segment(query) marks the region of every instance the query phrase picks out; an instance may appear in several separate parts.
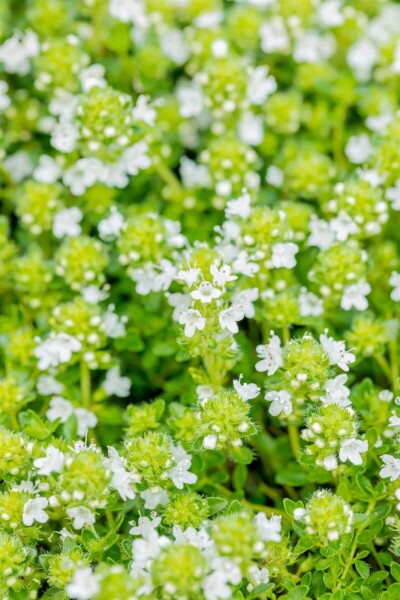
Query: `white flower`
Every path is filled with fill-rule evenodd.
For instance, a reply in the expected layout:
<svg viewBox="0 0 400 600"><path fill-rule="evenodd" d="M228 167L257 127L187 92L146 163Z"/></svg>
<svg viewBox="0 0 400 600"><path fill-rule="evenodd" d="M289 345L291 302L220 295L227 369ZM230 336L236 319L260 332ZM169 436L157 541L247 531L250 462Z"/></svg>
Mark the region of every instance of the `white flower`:
<svg viewBox="0 0 400 600"><path fill-rule="evenodd" d="M176 93L179 106L179 111L182 118L189 118L199 116L203 110L204 106L204 98L201 89L194 83L186 82L178 86Z"/></svg>
<svg viewBox="0 0 400 600"><path fill-rule="evenodd" d="M77 408L75 411L78 426L77 431L77 435L80 437L85 437L88 430L94 428L97 424L98 420L95 414L87 409L81 408Z"/></svg>
<svg viewBox="0 0 400 600"><path fill-rule="evenodd" d="M80 209L76 207L72 207L60 211L55 215L52 228L54 236L58 238L63 238L64 236L75 237L79 236L81 232L81 227L79 224L83 217L83 215Z"/></svg>
<svg viewBox="0 0 400 600"><path fill-rule="evenodd" d="M211 178L208 169L205 165L199 165L194 161L185 156L183 156L180 161L180 175L185 188L191 188L195 187L208 188L211 186Z"/></svg>
<svg viewBox="0 0 400 600"><path fill-rule="evenodd" d="M183 281L187 286L192 287L197 281L202 271L198 268L193 267L186 270L180 269L177 274L175 278L179 281Z"/></svg>
<svg viewBox="0 0 400 600"><path fill-rule="evenodd" d="M268 75L268 67L263 65L249 69L249 74L247 86L247 99L250 104L260 106L264 104L269 95L275 92L277 88L277 84L274 77Z"/></svg>
<svg viewBox="0 0 400 600"><path fill-rule="evenodd" d="M393 187L388 188L386 191L386 198L391 201L391 206L393 210L400 210L400 178L399 180L398 178Z"/></svg>
<svg viewBox="0 0 400 600"><path fill-rule="evenodd" d="M307 514L307 510L303 508L299 507L299 508L294 509L293 513L293 517L295 520L302 521Z"/></svg>
<svg viewBox="0 0 400 600"><path fill-rule="evenodd" d="M396 480L400 477L400 459L399 459L387 454L381 456L384 465L379 474L381 478L385 478L390 477L390 481L392 482Z"/></svg>
<svg viewBox="0 0 400 600"><path fill-rule="evenodd" d="M291 414L292 410L291 394L283 389L279 391L273 391L269 392L265 395L265 399L269 402L271 402L271 405L269 411L272 416L278 416L282 413L287 416L287 415Z"/></svg>
<svg viewBox="0 0 400 600"><path fill-rule="evenodd" d="M85 158L80 159L68 169L65 172L63 176L63 183L69 187L71 193L75 196L81 196L100 179L102 171L104 170L104 166L101 161L93 157Z"/></svg>
<svg viewBox="0 0 400 600"><path fill-rule="evenodd" d="M283 356L280 339L271 330L271 337L267 345L257 345L256 350L258 357L262 359L255 365L256 370L260 372L267 371L267 375L273 375L283 364Z"/></svg>
<svg viewBox="0 0 400 600"><path fill-rule="evenodd" d="M341 307L345 310L350 310L354 308L359 311L365 311L368 307L368 301L366 297L371 291L371 286L365 281L361 281L356 284L349 285L344 288L343 294L341 300Z"/></svg>
<svg viewBox="0 0 400 600"><path fill-rule="evenodd" d="M257 300L259 296L259 288L248 288L248 289L236 291L232 296L231 300L232 302L232 307L240 307L243 312L245 317L249 318L253 318L255 314L255 310L253 302Z"/></svg>
<svg viewBox="0 0 400 600"><path fill-rule="evenodd" d="M67 508L66 512L69 518L73 520L72 526L76 529L82 529L86 525L93 525L95 522L95 516L91 510L84 506L73 507Z"/></svg>
<svg viewBox="0 0 400 600"><path fill-rule="evenodd" d="M186 294L182 293L170 293L166 292L166 297L168 304L174 308L173 312L172 317L174 321L179 321L180 313L186 311L189 307L191 303L190 297Z"/></svg>
<svg viewBox="0 0 400 600"><path fill-rule="evenodd" d="M32 175L35 181L43 183L48 183L50 184L56 182L61 175L61 170L57 162L51 156L45 155L41 155L37 166L34 170Z"/></svg>
<svg viewBox="0 0 400 600"><path fill-rule="evenodd" d="M148 27L149 23L141 0L110 0L109 5L109 12L114 18L126 23L132 22L140 29Z"/></svg>
<svg viewBox="0 0 400 600"><path fill-rule="evenodd" d="M396 415L397 414L393 411L392 410L392 415L389 419L389 427L399 427L400 425L400 417Z"/></svg>
<svg viewBox="0 0 400 600"><path fill-rule="evenodd" d="M118 237L121 231L124 226L124 217L115 207L111 207L111 212L109 216L101 220L98 225L99 237L104 241L111 241Z"/></svg>
<svg viewBox="0 0 400 600"><path fill-rule="evenodd" d="M348 364L355 362L355 355L352 353L346 350L344 341L336 341L332 338L327 336L325 331L325 333L320 335L320 342L328 356L330 365L335 365L347 372L349 369Z"/></svg>
<svg viewBox="0 0 400 600"><path fill-rule="evenodd" d="M359 164L366 162L372 154L373 148L369 138L367 134L362 134L358 136L352 136L349 140L345 148L345 153L348 158L352 163Z"/></svg>
<svg viewBox="0 0 400 600"><path fill-rule="evenodd" d="M394 395L392 391L387 389L386 389L379 391L378 398L381 400L385 402L391 402L392 398L393 400Z"/></svg>
<svg viewBox="0 0 400 600"><path fill-rule="evenodd" d="M45 457L35 459L33 463L38 472L39 475L49 475L53 472L57 472L59 473L63 470L64 462L64 455L61 451L57 449L51 444L46 448L46 453Z"/></svg>
<svg viewBox="0 0 400 600"><path fill-rule="evenodd" d="M321 397L321 401L325 404L336 404L340 406L345 407L351 405L350 397L350 390L345 384L347 380L347 375L342 374L332 379L328 379L325 383L324 388L326 392L325 396Z"/></svg>
<svg viewBox="0 0 400 600"><path fill-rule="evenodd" d="M379 58L379 52L375 44L370 40L366 38L362 38L353 45L350 48L347 54L347 61L349 65L354 72L358 80L363 82L368 80L370 78L372 70Z"/></svg>
<svg viewBox="0 0 400 600"><path fill-rule="evenodd" d="M293 57L296 62L301 63L316 63L322 60L330 58L334 54L336 47L335 38L330 34L321 35L314 30L302 31L296 41L293 51Z"/></svg>
<svg viewBox="0 0 400 600"><path fill-rule="evenodd" d="M245 111L238 123L237 128L238 137L240 141L251 146L259 146L263 140L264 136L263 118L259 115L256 115L249 111Z"/></svg>
<svg viewBox="0 0 400 600"><path fill-rule="evenodd" d="M306 243L310 246L316 246L322 250L326 250L331 247L335 240L335 235L331 228L330 224L326 221L322 219L318 219L315 215L312 215L309 226L310 226L310 235Z"/></svg>
<svg viewBox="0 0 400 600"><path fill-rule="evenodd" d="M161 521L161 517L155 517L151 519L148 517L139 517L138 521L138 525L131 528L129 532L132 535L139 536L139 535L145 538L150 535L152 531L156 530Z"/></svg>
<svg viewBox="0 0 400 600"><path fill-rule="evenodd" d="M154 126L155 121L157 114L155 110L148 105L149 97L144 95L140 95L137 100L135 108L133 110L133 116L136 121L143 122L150 126Z"/></svg>
<svg viewBox="0 0 400 600"><path fill-rule="evenodd" d="M26 152L20 151L9 155L3 159L3 166L6 170L11 178L14 182L19 183L31 174L32 170L32 164L30 156Z"/></svg>
<svg viewBox="0 0 400 600"><path fill-rule="evenodd" d="M147 143L143 141L140 141L128 148L123 152L122 159L122 163L126 171L130 175L137 175L140 170L144 170L150 167L151 163L151 159L148 155L149 148Z"/></svg>
<svg viewBox="0 0 400 600"><path fill-rule="evenodd" d="M298 245L294 243L288 242L290 243L277 243L272 246L272 253L271 262L274 268L286 268L291 269L296 266L296 260L295 256L299 249Z"/></svg>
<svg viewBox="0 0 400 600"><path fill-rule="evenodd" d="M156 530L153 530L149 532L146 538L138 538L133 541L132 548L132 554L137 564L144 566L157 557L162 551L162 549L170 544L170 540L165 536L159 536Z"/></svg>
<svg viewBox="0 0 400 600"><path fill-rule="evenodd" d="M100 289L95 285L90 285L80 289L80 291L85 302L96 305L108 298L108 293L105 291Z"/></svg>
<svg viewBox="0 0 400 600"><path fill-rule="evenodd" d="M108 307L106 312L104 313L102 322L104 333L109 337L115 339L119 338L124 337L126 333L125 324L128 319L124 316L120 317L114 312L115 306L111 303Z"/></svg>
<svg viewBox="0 0 400 600"><path fill-rule="evenodd" d="M255 587L263 583L269 583L269 570L264 567L261 568L254 564L248 568L248 573L251 580Z"/></svg>
<svg viewBox="0 0 400 600"><path fill-rule="evenodd" d="M37 389L39 393L44 396L48 395L59 394L63 393L64 386L53 377L49 375L40 375L37 381Z"/></svg>
<svg viewBox="0 0 400 600"><path fill-rule="evenodd" d="M69 153L73 151L79 138L79 134L77 128L71 123L65 120L61 120L53 129L50 142L53 147L63 153Z"/></svg>
<svg viewBox="0 0 400 600"><path fill-rule="evenodd" d="M212 559L211 566L214 570L214 572L204 578L202 585L203 585L203 590L206 600L223 600L231 598L232 594L232 589L226 584L231 583L236 586L241 582L242 576L240 569L234 562L229 559L218 556Z"/></svg>
<svg viewBox="0 0 400 600"><path fill-rule="evenodd" d="M254 262L252 262L246 251L240 251L237 257L234 261L232 266L234 271L250 277L254 276L258 272L260 268L258 264Z"/></svg>
<svg viewBox="0 0 400 600"><path fill-rule="evenodd" d="M290 42L289 36L286 29L284 21L281 16L273 16L261 25L259 32L261 39L261 49L266 53L271 53L275 52L280 53L286 53L289 48Z"/></svg>
<svg viewBox="0 0 400 600"><path fill-rule="evenodd" d="M335 455L331 455L324 458L323 463L324 468L328 471L332 471L336 469L338 465L337 459Z"/></svg>
<svg viewBox="0 0 400 600"><path fill-rule="evenodd" d="M279 188L283 186L284 180L284 172L278 167L274 165L270 165L267 169L265 179L268 184L274 187Z"/></svg>
<svg viewBox="0 0 400 600"><path fill-rule="evenodd" d="M226 218L230 218L234 216L237 216L244 220L248 218L251 212L251 199L250 195L245 191L242 195L235 199L228 201L225 211Z"/></svg>
<svg viewBox="0 0 400 600"><path fill-rule="evenodd" d="M281 542L281 534L282 526L281 521L282 517L275 515L268 519L264 513L258 513L255 517L255 521L258 533L260 537L263 541L268 541Z"/></svg>
<svg viewBox="0 0 400 600"><path fill-rule="evenodd" d="M66 363L70 361L74 352L80 351L81 347L79 340L65 333L56 333L52 332L46 340L40 342L34 350L35 357L39 360L38 367L41 370L46 370L50 367L56 367L62 363Z"/></svg>
<svg viewBox="0 0 400 600"><path fill-rule="evenodd" d="M1 80L0 81L0 111L3 111L9 107L11 103L10 99L7 94L7 93L9 89L8 85L5 81Z"/></svg>
<svg viewBox="0 0 400 600"><path fill-rule="evenodd" d="M124 377L120 375L120 366L114 366L109 369L106 374L105 380L103 382L102 386L106 393L110 396L115 395L118 397L124 398L130 395L131 382L128 377Z"/></svg>
<svg viewBox="0 0 400 600"><path fill-rule="evenodd" d="M70 598L77 600L89 600L97 594L99 590L99 579L97 575L95 575L90 567L76 569L70 582L66 587L66 592Z"/></svg>
<svg viewBox="0 0 400 600"><path fill-rule="evenodd" d="M197 476L189 471L191 465L191 461L185 458L181 460L169 471L168 475L174 484L178 489L183 489L184 484L194 484L197 480Z"/></svg>
<svg viewBox="0 0 400 600"><path fill-rule="evenodd" d="M364 440L359 440L355 438L348 438L342 440L339 452L339 457L342 462L349 460L352 464L357 465L362 465L362 460L361 453L367 452L368 448L368 441Z"/></svg>
<svg viewBox="0 0 400 600"><path fill-rule="evenodd" d="M165 56L166 56L177 65L183 65L188 59L190 55L190 49L186 42L184 32L176 28L167 28L160 31L159 38L160 46Z"/></svg>
<svg viewBox="0 0 400 600"><path fill-rule="evenodd" d="M49 518L47 514L44 510L48 505L48 501L47 498L39 497L38 498L30 499L24 504L23 510L22 521L25 526L30 526L36 521L39 523L43 523L47 522Z"/></svg>
<svg viewBox="0 0 400 600"><path fill-rule="evenodd" d="M347 240L349 236L358 233L359 229L357 225L351 218L348 214L343 211L340 211L339 215L335 218L330 221L330 227L333 232L335 236L336 240L342 242Z"/></svg>
<svg viewBox="0 0 400 600"><path fill-rule="evenodd" d="M239 307L231 307L220 311L218 318L222 329L227 329L233 334L237 333L239 329L236 323L244 318L244 314L243 310Z"/></svg>
<svg viewBox="0 0 400 600"><path fill-rule="evenodd" d="M202 443L203 447L203 448L212 450L215 449L217 444L218 440L217 436L214 434L210 434L206 436L205 436Z"/></svg>
<svg viewBox="0 0 400 600"><path fill-rule="evenodd" d="M318 7L317 12L319 24L325 27L335 27L339 26L343 24L345 20L341 4L341 0L324 0Z"/></svg>
<svg viewBox="0 0 400 600"><path fill-rule="evenodd" d="M299 312L302 317L315 316L320 316L323 312L323 301L317 296L314 293L307 291L307 289L303 287L300 291L299 298Z"/></svg>
<svg viewBox="0 0 400 600"><path fill-rule="evenodd" d="M215 262L210 266L210 272L213 277L213 284L220 287L224 287L227 283L236 280L237 276L231 274L231 267L228 265L223 265L219 268Z"/></svg>
<svg viewBox="0 0 400 600"><path fill-rule="evenodd" d="M157 273L153 267L149 264L145 264L143 268L134 269L130 269L128 272L130 277L136 282L136 292L140 295L146 295L155 290L155 282Z"/></svg>
<svg viewBox="0 0 400 600"><path fill-rule="evenodd" d="M238 380L233 380L233 386L236 391L238 395L242 400L247 401L256 398L260 392L260 388L256 384L252 383L248 384L249 383L241 383L242 374Z"/></svg>
<svg viewBox="0 0 400 600"><path fill-rule="evenodd" d="M28 31L24 34L18 32L6 40L4 42L0 47L0 62L2 62L4 66L4 71L8 73L20 75L27 75L29 72L32 58L36 57L39 53L40 47L39 41L37 35L32 31Z"/></svg>
<svg viewBox="0 0 400 600"><path fill-rule="evenodd" d="M202 331L206 324L206 320L197 309L189 309L180 313L179 318L179 323L184 326L184 332L187 337L191 337L195 334L196 330Z"/></svg>
<svg viewBox="0 0 400 600"><path fill-rule="evenodd" d="M393 301L398 302L400 301L400 273L393 271L390 276L389 283L394 289L390 292L390 297Z"/></svg>
<svg viewBox="0 0 400 600"><path fill-rule="evenodd" d="M191 297L195 300L200 300L203 304L211 303L213 299L216 299L220 297L222 293L219 289L215 288L211 283L207 281L202 281L197 289L191 292Z"/></svg>
<svg viewBox="0 0 400 600"><path fill-rule="evenodd" d="M53 422L60 418L61 423L65 423L68 419L73 413L74 409L71 403L63 398L58 396L56 396L51 399L50 403L49 408L46 413L46 415L49 421Z"/></svg>
<svg viewBox="0 0 400 600"><path fill-rule="evenodd" d="M164 505L168 504L169 500L168 494L165 490L161 489L157 491L153 491L149 489L141 492L140 495L145 502L144 506L146 509L153 510L160 505Z"/></svg>
<svg viewBox="0 0 400 600"><path fill-rule="evenodd" d="M133 473L126 471L123 460L119 455L116 449L112 447L108 447L108 451L109 457L104 459L104 464L112 471L112 479L109 485L118 492L122 500L133 499L135 498L135 494L131 484L138 481L138 477Z"/></svg>
<svg viewBox="0 0 400 600"><path fill-rule="evenodd" d="M100 64L93 64L88 67L80 72L78 76L84 93L88 93L91 89L96 87L101 88L105 88L107 84L106 80L104 79L105 71L105 67Z"/></svg>

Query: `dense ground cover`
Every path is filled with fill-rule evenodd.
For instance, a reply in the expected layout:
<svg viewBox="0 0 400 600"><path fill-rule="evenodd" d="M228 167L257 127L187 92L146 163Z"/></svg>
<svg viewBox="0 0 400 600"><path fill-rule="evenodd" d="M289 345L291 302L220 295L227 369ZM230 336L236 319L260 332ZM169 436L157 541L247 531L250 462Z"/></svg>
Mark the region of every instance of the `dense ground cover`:
<svg viewBox="0 0 400 600"><path fill-rule="evenodd" d="M298 599L396 600L400 597L400 390L399 375L400 229L400 4L379 0L3 0L0 4L0 597L5 599L149 600Z"/></svg>

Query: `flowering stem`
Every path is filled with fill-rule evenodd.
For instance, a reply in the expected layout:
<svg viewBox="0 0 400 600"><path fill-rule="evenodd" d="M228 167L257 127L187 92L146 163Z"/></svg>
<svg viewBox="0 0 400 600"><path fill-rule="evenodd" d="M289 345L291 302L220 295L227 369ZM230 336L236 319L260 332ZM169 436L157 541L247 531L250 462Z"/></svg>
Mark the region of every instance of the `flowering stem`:
<svg viewBox="0 0 400 600"><path fill-rule="evenodd" d="M166 183L174 194L179 197L183 197L183 189L179 180L176 176L171 169L169 169L163 162L159 161L154 164L156 170L161 179Z"/></svg>
<svg viewBox="0 0 400 600"><path fill-rule="evenodd" d="M390 342L389 347L390 357L391 375L393 388L397 391L398 389L399 370L398 363L397 342L396 338Z"/></svg>
<svg viewBox="0 0 400 600"><path fill-rule="evenodd" d="M91 384L90 371L85 361L82 358L80 365L80 374L81 394L81 398L83 406L88 410L90 410L91 404Z"/></svg>
<svg viewBox="0 0 400 600"><path fill-rule="evenodd" d="M374 357L377 363L380 367L386 376L389 382L393 383L392 378L392 371L386 359L383 355L375 355Z"/></svg>
<svg viewBox="0 0 400 600"><path fill-rule="evenodd" d="M290 444L293 454L297 460L298 459L299 459L301 455L301 451L300 440L297 426L293 425L294 424L289 424L288 427L288 432Z"/></svg>
<svg viewBox="0 0 400 600"><path fill-rule="evenodd" d="M358 545L358 538L364 529L369 525L368 521L361 526L355 534L354 540L351 549L350 553L345 562L344 570L341 576L340 580L333 591L334 592L338 590L341 586L340 581L344 582L347 575L350 569L353 564L354 558ZM373 498L370 502L367 509L367 513L370 513L374 509L376 502Z"/></svg>

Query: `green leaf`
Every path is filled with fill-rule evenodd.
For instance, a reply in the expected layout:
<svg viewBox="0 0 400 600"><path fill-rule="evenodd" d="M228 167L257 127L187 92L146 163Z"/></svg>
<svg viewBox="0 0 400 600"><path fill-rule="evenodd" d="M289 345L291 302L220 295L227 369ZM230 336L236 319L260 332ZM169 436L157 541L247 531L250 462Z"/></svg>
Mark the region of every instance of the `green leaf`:
<svg viewBox="0 0 400 600"><path fill-rule="evenodd" d="M22 412L18 415L18 419L24 432L29 436L34 439L43 440L50 436L55 430L58 426L60 422L59 419L52 423L46 423L32 410L31 409Z"/></svg>
<svg viewBox="0 0 400 600"><path fill-rule="evenodd" d="M241 490L244 488L247 478L248 474L248 470L246 466L244 464L240 463L238 464L237 464L234 470L232 477L232 481L234 486L236 490Z"/></svg>
<svg viewBox="0 0 400 600"><path fill-rule="evenodd" d="M230 514L239 512L242 510L242 506L241 503L237 500L233 500L229 505L227 509L227 513Z"/></svg>
<svg viewBox="0 0 400 600"><path fill-rule="evenodd" d="M254 457L252 452L249 448L243 447L237 447L232 449L230 454L232 459L239 463L245 464L249 464L253 461Z"/></svg>
<svg viewBox="0 0 400 600"><path fill-rule="evenodd" d="M246 597L246 600L257 600L261 597L259 596L274 587L273 583L262 583L254 588Z"/></svg>
<svg viewBox="0 0 400 600"><path fill-rule="evenodd" d="M276 477L276 482L280 484L300 487L306 485L308 481L307 475L299 466L295 465L291 465L279 471Z"/></svg>
<svg viewBox="0 0 400 600"><path fill-rule="evenodd" d="M220 497L209 497L207 498L208 508L208 515L210 516L214 515L223 510L224 510L228 503L227 500L224 499Z"/></svg>
<svg viewBox="0 0 400 600"><path fill-rule="evenodd" d="M367 582L370 586L374 586L379 584L387 578L389 574L388 572L382 570L374 572L367 580Z"/></svg>
<svg viewBox="0 0 400 600"><path fill-rule="evenodd" d="M369 501L375 497L374 490L371 483L368 478L363 475L359 474L355 476L355 482L358 488L359 492L361 492L360 497L364 498Z"/></svg>
<svg viewBox="0 0 400 600"><path fill-rule="evenodd" d="M398 582L400 582L400 565L397 563L393 561L390 566L390 572L393 578Z"/></svg>
<svg viewBox="0 0 400 600"><path fill-rule="evenodd" d="M281 596L282 600L284 599L289 600L302 600L306 597L308 590L308 586L302 585L294 588L289 591L287 595Z"/></svg>
<svg viewBox="0 0 400 600"><path fill-rule="evenodd" d="M283 501L284 508L287 514L291 517L293 516L293 513L296 507L297 507L296 503L292 500L288 498L285 498Z"/></svg>
<svg viewBox="0 0 400 600"><path fill-rule="evenodd" d="M370 572L370 569L367 563L363 561L359 560L355 561L355 566L357 571L362 578L365 579L369 576Z"/></svg>

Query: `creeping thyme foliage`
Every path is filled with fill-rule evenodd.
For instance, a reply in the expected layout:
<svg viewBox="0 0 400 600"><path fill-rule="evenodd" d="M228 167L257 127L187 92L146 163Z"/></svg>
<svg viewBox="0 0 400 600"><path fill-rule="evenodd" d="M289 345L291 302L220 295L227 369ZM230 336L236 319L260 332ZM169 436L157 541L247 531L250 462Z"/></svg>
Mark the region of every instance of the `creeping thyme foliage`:
<svg viewBox="0 0 400 600"><path fill-rule="evenodd" d="M0 598L6 600L303 600L398 600L400 596L400 331L400 3L386 0L4 0L0 1Z"/></svg>

